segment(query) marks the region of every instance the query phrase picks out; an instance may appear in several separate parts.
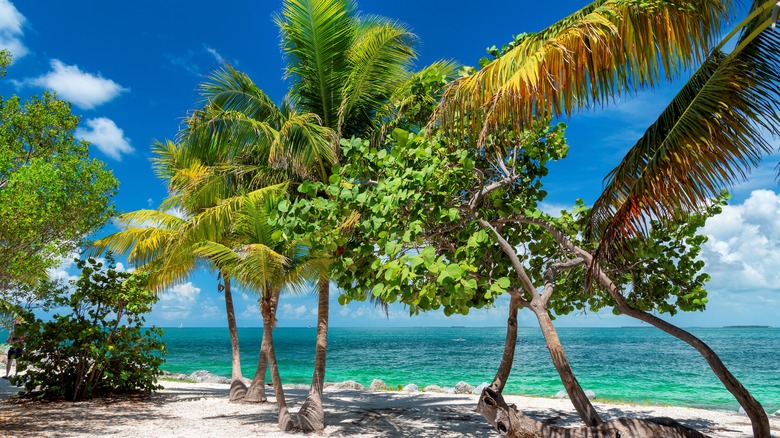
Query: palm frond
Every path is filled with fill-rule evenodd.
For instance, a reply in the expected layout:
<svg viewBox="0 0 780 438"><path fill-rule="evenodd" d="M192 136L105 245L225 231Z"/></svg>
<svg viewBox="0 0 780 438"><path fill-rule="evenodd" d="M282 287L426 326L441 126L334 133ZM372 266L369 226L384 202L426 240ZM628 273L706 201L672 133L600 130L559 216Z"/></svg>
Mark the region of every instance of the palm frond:
<svg viewBox="0 0 780 438"><path fill-rule="evenodd" d="M470 142L484 142L488 135L503 136L495 128L511 124L521 130L536 120L571 113L589 106L608 103L608 99L641 87L654 85L663 77L675 77L705 56L730 5L730 0L695 0L683 2L671 2L663 0L599 0L538 33L529 35L510 50L475 74L456 81L447 91L431 123L438 121L447 129L460 138L465 132Z"/></svg>
<svg viewBox="0 0 780 438"><path fill-rule="evenodd" d="M430 118L447 85L457 77L459 65L451 61L437 61L409 75L403 83L395 87L391 95L377 109L375 115L376 122L380 124L380 129L376 130L372 138L372 143L376 145L382 144L387 133L402 123L407 129L420 130ZM437 88L431 89L434 85Z"/></svg>
<svg viewBox="0 0 780 438"><path fill-rule="evenodd" d="M208 80L200 85L200 94L204 100L203 107L212 106L219 108L243 112L248 117L255 120L279 120L279 109L272 99L250 79L248 75L235 69L229 64L209 74ZM186 131L181 134L187 135Z"/></svg>
<svg viewBox="0 0 780 438"><path fill-rule="evenodd" d="M361 17L358 24L355 40L349 51L350 73L343 87L338 126L339 135L347 137L365 135L365 129L375 124L375 113L387 100L392 92L409 77L408 70L416 56L414 49L416 38L407 27L400 23L384 19L379 16Z"/></svg>
<svg viewBox="0 0 780 438"><path fill-rule="evenodd" d="M296 106L306 112L311 112L322 116L324 126L335 128L337 123L340 100L339 92L345 81L349 66L348 51L353 41L355 29L355 2L350 0L284 0L281 13L274 19L281 31L282 39L282 50L287 60L286 77L292 79L291 96Z"/></svg>
<svg viewBox="0 0 780 438"><path fill-rule="evenodd" d="M613 171L607 176L605 190L595 203L588 219L587 235L600 241L596 256L608 258L611 252L620 250L629 239L646 234L650 219L675 219L682 212L700 207L724 188L744 180L751 167L756 166L764 154L773 150L766 138L770 136L780 136L780 83L776 74L780 69L780 36L770 30L756 34L756 29L766 28L769 10L759 15L746 26L735 51L730 54L715 51L693 75L670 104Z"/></svg>

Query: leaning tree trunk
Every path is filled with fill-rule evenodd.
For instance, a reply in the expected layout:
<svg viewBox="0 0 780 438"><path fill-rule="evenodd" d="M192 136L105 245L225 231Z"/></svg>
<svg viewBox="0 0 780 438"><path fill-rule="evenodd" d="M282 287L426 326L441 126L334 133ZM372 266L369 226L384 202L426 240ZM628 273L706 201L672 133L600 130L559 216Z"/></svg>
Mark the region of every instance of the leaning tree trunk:
<svg viewBox="0 0 780 438"><path fill-rule="evenodd" d="M319 281L318 287L319 291L318 304L318 320L315 355L315 361L311 387L307 397L298 413L298 421L300 429L306 432L323 430L325 426L322 398L326 361L329 302L329 280L324 278Z"/></svg>
<svg viewBox="0 0 780 438"><path fill-rule="evenodd" d="M515 294L512 294L510 300L504 351L500 364L491 385L487 388L483 389L483 396L488 388L494 393L501 394L509 377L513 364L517 339L517 326L518 300ZM492 426L498 430L495 415L495 410L489 408L482 403L483 397L481 397L478 405L475 411L484 416Z"/></svg>
<svg viewBox="0 0 780 438"><path fill-rule="evenodd" d="M281 380L278 369L273 342L272 332L275 324L275 318L271 309L271 297L261 299L261 313L263 317L264 328L262 344L264 349L264 353L266 357L271 370L272 381L278 409L278 427L285 432L292 431L295 427L288 409L285 398Z"/></svg>
<svg viewBox="0 0 780 438"><path fill-rule="evenodd" d="M504 351L502 357L499 367L492 383L491 387L498 392L502 392L508 380L513 364L517 339L517 333L518 329L517 322L517 317L519 304L519 300L517 296L512 294L510 300Z"/></svg>
<svg viewBox="0 0 780 438"><path fill-rule="evenodd" d="M260 353L257 370L247 391L244 401L251 402L266 402L267 398L265 394L265 382L268 365L265 353L265 346L263 340L260 347Z"/></svg>
<svg viewBox="0 0 780 438"><path fill-rule="evenodd" d="M533 300L529 307L537 317L541 329L551 356L553 363L557 370L567 393L575 409L582 420L588 426L597 426L603 423L601 419L582 389L574 374L566 357L561 343L551 319L545 307L537 300Z"/></svg>
<svg viewBox="0 0 780 438"><path fill-rule="evenodd" d="M620 291L605 272L597 265L593 265L593 256L589 253L576 245L558 229L546 222L534 219L527 219L525 223L533 223L546 229L562 246L581 258L592 268L597 281L604 287L615 301L618 311L622 313L648 323L677 338L689 344L701 354L716 375L728 390L733 394L750 418L755 438L767 438L771 436L770 427L766 413L761 405L750 393L728 370L714 351L705 343L686 331L640 309L635 308L627 303Z"/></svg>
<svg viewBox="0 0 780 438"><path fill-rule="evenodd" d="M482 392L479 403L482 408L480 412L483 416L495 418L495 426L501 436L513 438L682 438L707 438L704 434L686 427L669 418L645 419L618 419L592 426L574 429L548 425L535 420L518 411L515 405L507 405L501 393L493 391L489 386Z"/></svg>
<svg viewBox="0 0 780 438"><path fill-rule="evenodd" d="M245 396L244 400L248 402L266 402L267 398L265 394L265 382L268 365L264 341L262 341L261 344L257 370L254 376L251 384ZM270 310L272 321L276 321L276 316L280 291L274 291L270 299ZM263 340L266 339L264 335Z"/></svg>
<svg viewBox="0 0 780 438"><path fill-rule="evenodd" d="M707 362L714 373L730 393L734 396L745 411L751 421L753 432L755 438L771 438L771 430L766 412L763 407L730 371L726 367L717 354L704 342L689 332L646 312L631 306L623 299L622 295L618 296L612 294L616 300L618 312L650 324L688 344L698 351Z"/></svg>

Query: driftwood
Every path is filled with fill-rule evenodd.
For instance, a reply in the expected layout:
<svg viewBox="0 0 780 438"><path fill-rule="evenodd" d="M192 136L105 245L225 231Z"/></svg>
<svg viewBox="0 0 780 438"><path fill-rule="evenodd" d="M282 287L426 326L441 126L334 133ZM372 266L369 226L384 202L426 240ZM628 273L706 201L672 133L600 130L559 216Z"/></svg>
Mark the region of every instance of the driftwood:
<svg viewBox="0 0 780 438"><path fill-rule="evenodd" d="M598 426L584 427L574 429L548 425L533 419L519 411L515 405L507 405L501 393L489 387L483 390L476 410L491 423L501 436L512 438L657 438L704 438L708 436L689 428L669 418L627 419L618 419L602 423Z"/></svg>

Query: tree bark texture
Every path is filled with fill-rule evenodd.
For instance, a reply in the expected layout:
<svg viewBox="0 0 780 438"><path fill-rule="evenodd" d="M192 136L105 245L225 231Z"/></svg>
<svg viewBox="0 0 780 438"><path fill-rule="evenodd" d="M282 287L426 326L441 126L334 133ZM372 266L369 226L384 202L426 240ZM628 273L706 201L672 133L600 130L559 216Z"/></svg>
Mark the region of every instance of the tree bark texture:
<svg viewBox="0 0 780 438"><path fill-rule="evenodd" d="M517 317L519 304L519 300L515 292L511 296L509 306L509 313L507 323L507 330L504 350L500 364L491 386L494 391L501 393L503 390L509 377L513 364L517 339Z"/></svg>
<svg viewBox="0 0 780 438"><path fill-rule="evenodd" d="M264 352L271 370L271 374L278 410L278 427L285 432L294 430L295 426L293 422L287 406L281 380L275 355L272 333L274 327L275 319L271 309L271 297L264 297L261 301L261 313L263 317L264 328L262 344L264 349Z"/></svg>
<svg viewBox="0 0 780 438"><path fill-rule="evenodd" d="M245 401L250 402L266 402L267 398L265 392L265 386L267 370L268 366L263 341L261 341L259 360L257 369L246 395Z"/></svg>
<svg viewBox="0 0 780 438"><path fill-rule="evenodd" d="M518 299L517 294L510 292L511 296L510 300L507 324L507 332L505 340L505 346L501 362L492 383L490 387L494 393L501 394L509 377L513 365L517 335L517 325ZM488 415L495 415L496 411L482 407L482 396L475 411L482 414L491 425L496 429L496 418Z"/></svg>
<svg viewBox="0 0 780 438"><path fill-rule="evenodd" d="M607 422L594 426L579 428L567 428L548 425L535 420L520 412L515 405L508 405L501 394L488 387L482 391L477 411L486 418L494 418L494 426L501 436L513 438L707 438L704 434L684 426L669 418L637 419L619 419Z"/></svg>
<svg viewBox="0 0 780 438"><path fill-rule="evenodd" d="M268 363L264 345L264 341L261 340L260 352L257 369L246 395L245 401L250 402L266 402L267 398L265 392L266 375L268 367ZM276 324L276 315L278 307L278 302L281 290L274 290L271 294L269 303L271 323L274 328ZM261 299L261 310L262 308L262 297Z"/></svg>
<svg viewBox="0 0 780 438"><path fill-rule="evenodd" d="M588 426L598 426L603 422L582 389L574 374L566 357L561 343L551 319L545 307L540 304L538 300L533 300L530 307L537 317L541 329L551 356L553 363L559 375L567 393L575 409L582 420Z"/></svg>
<svg viewBox="0 0 780 438"><path fill-rule="evenodd" d="M307 397L298 413L299 428L305 432L320 431L325 428L324 413L322 402L322 394L326 364L326 357L329 311L329 281L326 277L319 280L318 289L319 293L318 302L318 321L315 354L315 364L311 387Z"/></svg>
<svg viewBox="0 0 780 438"><path fill-rule="evenodd" d="M626 315L648 323L677 338L690 345L699 352L707 362L714 373L721 381L728 391L732 393L743 408L751 421L754 437L759 438L770 438L771 432L767 414L763 407L750 393L730 372L722 362L717 354L705 343L688 332L649 313L628 304L620 291L603 269L593 263L593 256L589 253L576 245L558 229L545 221L539 219L525 218L514 218L521 222L535 224L547 230L559 243L562 247L578 257L582 258L591 268L595 279L604 287L615 301L618 311Z"/></svg>
<svg viewBox="0 0 780 438"><path fill-rule="evenodd" d="M242 374L240 362L240 351L234 307L232 295L230 278L225 276L223 272L221 275L224 283L224 290L226 311L229 331L231 341L232 357L232 381L240 380L242 378Z"/></svg>

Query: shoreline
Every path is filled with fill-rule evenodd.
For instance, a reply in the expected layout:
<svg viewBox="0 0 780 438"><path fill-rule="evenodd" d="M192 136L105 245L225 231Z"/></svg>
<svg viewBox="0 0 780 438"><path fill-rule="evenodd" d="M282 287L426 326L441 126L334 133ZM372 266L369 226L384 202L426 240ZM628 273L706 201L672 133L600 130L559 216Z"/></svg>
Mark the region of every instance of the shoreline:
<svg viewBox="0 0 780 438"><path fill-rule="evenodd" d="M644 401L605 398L596 392L592 401L612 405L617 405L682 408L687 408L728 413L738 413L742 409L736 400L732 400L728 406L709 404L698 406L657 401L650 398ZM474 386L464 381L460 381L453 386L441 386L437 384L421 385L411 382L396 385L392 384L386 386L381 391L400 393L415 393L415 390L409 391L405 389L410 386L416 388L422 393L471 394L480 395L483 385L487 386L490 382L482 382L478 385ZM163 370L162 379L168 379L188 381L192 383L222 383L229 384L230 379L222 375L216 375L207 370L198 370L188 374ZM351 389L371 391L376 391L370 385L351 380L337 382L324 382L324 388L335 387L339 389ZM505 389L504 396L512 396L533 398L568 399L561 384L559 392L546 395L511 392ZM309 384L289 383L283 383L284 389L309 389ZM780 414L780 407L775 404L764 405L767 415ZM247 387L251 384L251 379L244 376L243 380ZM460 384L470 389L464 392L457 390ZM372 380L381 382L384 386L385 381L377 379ZM583 391L592 392L586 386ZM431 390L430 386L436 388Z"/></svg>
<svg viewBox="0 0 780 438"><path fill-rule="evenodd" d="M192 383L170 380L160 380L165 389L148 396L113 397L76 403L62 402L41 402L8 398L9 383L4 379L0 384L0 418L4 436L32 437L37 436L76 436L93 437L109 435L124 437L151 436L192 437L259 435L271 437L290 437L277 429L275 404L272 391L267 392L270 403L229 402L229 385L221 383ZM475 410L478 395L420 392L380 391L341 389L330 386L323 391L327 427L320 436L391 437L397 436L456 437L464 436L491 437L498 435ZM669 417L713 437L732 438L751 436L751 426L747 416L735 413L684 407L630 405L595 401L594 405L606 420L619 417ZM517 396L505 397L530 417L556 425L575 428L581 425L571 404L565 399ZM285 394L290 411L295 414L305 398L308 390L285 386ZM769 414L773 436L780 436L780 416Z"/></svg>

